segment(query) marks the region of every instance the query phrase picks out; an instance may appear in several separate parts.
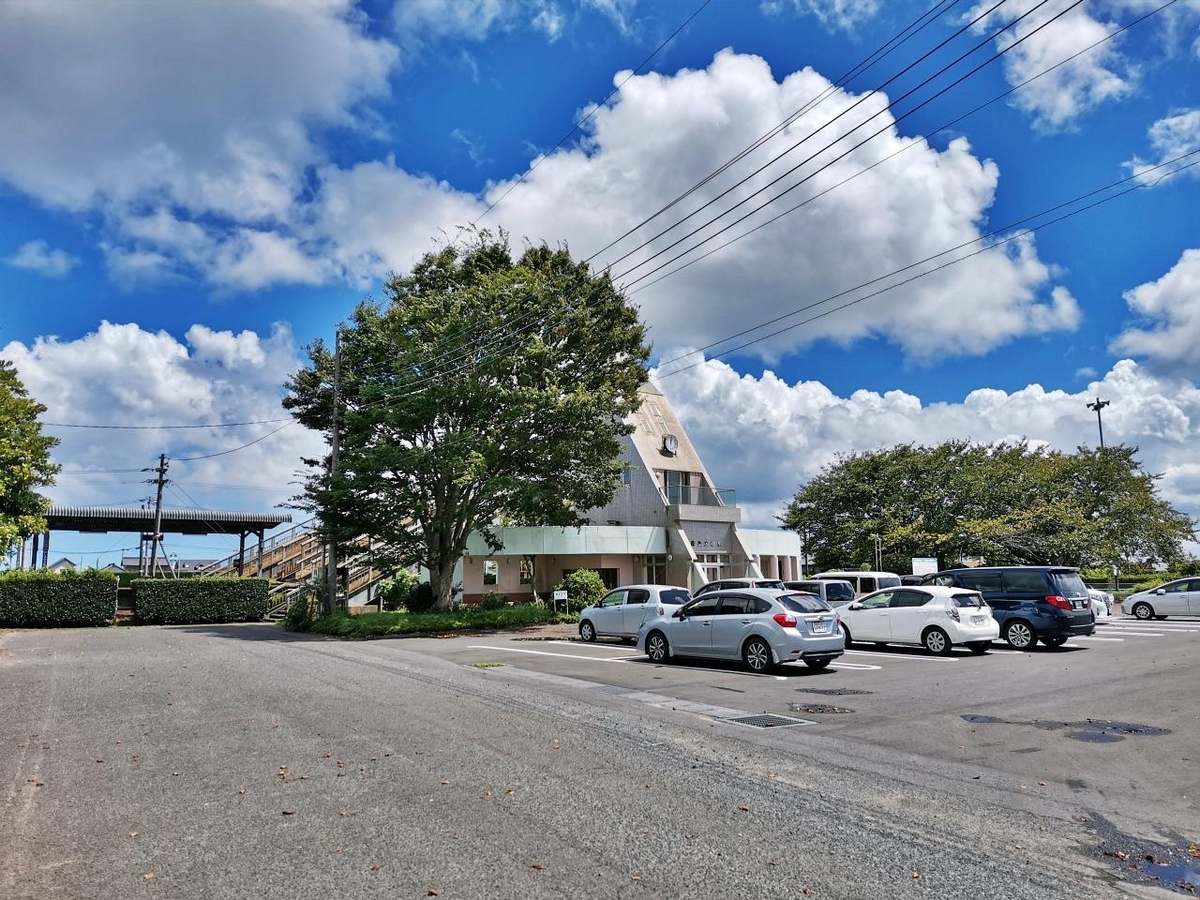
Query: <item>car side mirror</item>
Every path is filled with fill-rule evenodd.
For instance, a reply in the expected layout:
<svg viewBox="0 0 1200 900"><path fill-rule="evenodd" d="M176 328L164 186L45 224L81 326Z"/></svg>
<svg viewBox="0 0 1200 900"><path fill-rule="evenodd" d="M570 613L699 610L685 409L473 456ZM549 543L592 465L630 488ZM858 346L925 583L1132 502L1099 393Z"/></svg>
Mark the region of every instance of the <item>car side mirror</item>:
<svg viewBox="0 0 1200 900"><path fill-rule="evenodd" d="M1157 595L1165 595L1165 592L1166 593L1164 588L1158 588L1153 592Z"/></svg>
<svg viewBox="0 0 1200 900"><path fill-rule="evenodd" d="M683 621L686 617L684 610L681 608L675 611L672 615L672 617Z"/></svg>
<svg viewBox="0 0 1200 900"><path fill-rule="evenodd" d="M851 610L859 610L863 609L863 605L856 601L848 604L847 608Z"/></svg>

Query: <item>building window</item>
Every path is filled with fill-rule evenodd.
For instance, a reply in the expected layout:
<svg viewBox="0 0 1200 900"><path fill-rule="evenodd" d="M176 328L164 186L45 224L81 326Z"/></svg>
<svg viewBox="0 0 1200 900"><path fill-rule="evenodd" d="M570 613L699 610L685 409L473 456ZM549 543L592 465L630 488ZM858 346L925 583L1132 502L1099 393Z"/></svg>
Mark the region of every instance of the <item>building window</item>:
<svg viewBox="0 0 1200 900"><path fill-rule="evenodd" d="M528 558L522 558L520 562L520 584L525 585L532 584L533 578L532 560Z"/></svg>
<svg viewBox="0 0 1200 900"><path fill-rule="evenodd" d="M486 585L495 585L498 581L498 562L494 560L489 559L484 561L484 566L483 583Z"/></svg>
<svg viewBox="0 0 1200 900"><path fill-rule="evenodd" d="M667 561L665 555L652 555L646 557L644 572L645 583L652 584L668 584L667 577Z"/></svg>

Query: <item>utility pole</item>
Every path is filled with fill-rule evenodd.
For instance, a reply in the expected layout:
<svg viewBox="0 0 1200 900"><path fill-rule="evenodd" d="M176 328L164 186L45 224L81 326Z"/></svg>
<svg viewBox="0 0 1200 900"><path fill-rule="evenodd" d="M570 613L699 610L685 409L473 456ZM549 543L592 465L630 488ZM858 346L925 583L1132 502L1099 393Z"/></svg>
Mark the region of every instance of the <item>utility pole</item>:
<svg viewBox="0 0 1200 900"><path fill-rule="evenodd" d="M340 403L341 329L340 323L335 332L335 343L333 397L331 420L331 448L329 474L331 498L334 492L334 483L337 473L339 440L338 411ZM332 524L330 525L327 572L326 570L327 588L325 603L325 611L327 615L332 614L336 608L337 584L337 546Z"/></svg>
<svg viewBox="0 0 1200 900"><path fill-rule="evenodd" d="M1105 448L1102 425L1101 410L1111 404L1108 400L1101 400L1098 396L1093 403L1086 404L1087 408L1094 410L1096 412L1099 432L1099 444L1101 451Z"/></svg>
<svg viewBox="0 0 1200 900"><path fill-rule="evenodd" d="M154 532L152 536L152 541L149 570L149 577L154 577L156 568L158 548L162 538L161 530L162 510L162 498L165 481L165 476L168 466L165 454L160 454L160 462L157 468L149 470L157 473L157 482L155 510Z"/></svg>

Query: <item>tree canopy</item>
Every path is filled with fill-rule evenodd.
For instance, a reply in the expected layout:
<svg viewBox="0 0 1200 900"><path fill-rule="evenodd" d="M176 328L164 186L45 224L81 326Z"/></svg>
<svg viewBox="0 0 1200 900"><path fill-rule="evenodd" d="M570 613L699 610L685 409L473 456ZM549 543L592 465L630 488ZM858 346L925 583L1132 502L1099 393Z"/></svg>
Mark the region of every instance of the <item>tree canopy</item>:
<svg viewBox="0 0 1200 900"><path fill-rule="evenodd" d="M8 361L0 360L0 555L6 554L24 538L46 529L45 517L50 501L37 492L38 488L52 486L59 467L51 462L50 452L58 443L58 439L44 435L37 417L46 411L46 407L30 398L14 367Z"/></svg>
<svg viewBox="0 0 1200 900"><path fill-rule="evenodd" d="M624 420L637 406L649 352L637 309L602 275L596 276L562 249L534 245L515 260L506 237L483 232L465 249L451 246L425 256L407 276L393 276L385 286L386 303L363 301L340 331L340 355L319 340L307 348L310 364L291 376L284 404L306 426L329 433L334 415L334 369L340 358L336 472L325 467L308 478L300 505L316 512L339 541L367 534L382 541L395 565L421 564L428 569L438 607L449 605L454 567L471 533L478 531L496 548L493 527L498 524L581 525L585 511L609 502L620 484L620 437L630 431Z"/></svg>
<svg viewBox="0 0 1200 900"><path fill-rule="evenodd" d="M779 521L802 535L819 569L866 563L874 558L874 535L879 535L885 569L907 573L912 557L937 557L942 568L978 559L988 564L1057 564L1081 566L1121 565L1127 561L1172 562L1182 558L1182 543L1195 537L1193 521L1157 496L1157 476L1143 472L1134 447L1112 446L1102 449L1079 448L1073 455L1035 448L1023 443L974 444L956 439L931 448L909 444L839 457L797 493Z"/></svg>

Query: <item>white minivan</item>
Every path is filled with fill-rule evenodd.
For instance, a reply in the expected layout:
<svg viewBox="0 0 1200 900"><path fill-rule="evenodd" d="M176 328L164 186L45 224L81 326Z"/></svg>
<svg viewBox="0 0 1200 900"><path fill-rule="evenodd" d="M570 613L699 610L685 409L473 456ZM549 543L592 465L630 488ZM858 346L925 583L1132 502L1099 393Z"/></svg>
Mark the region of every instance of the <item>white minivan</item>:
<svg viewBox="0 0 1200 900"><path fill-rule="evenodd" d="M840 580L849 581L858 596L885 588L897 587L901 585L900 576L894 573L874 571L829 571L818 573L813 577L824 580Z"/></svg>

